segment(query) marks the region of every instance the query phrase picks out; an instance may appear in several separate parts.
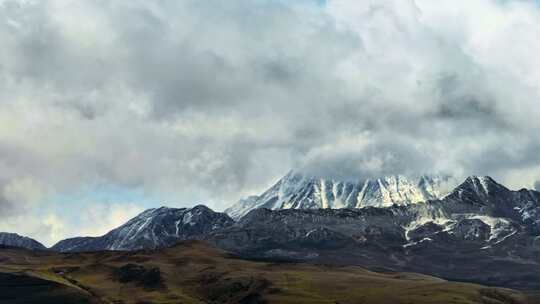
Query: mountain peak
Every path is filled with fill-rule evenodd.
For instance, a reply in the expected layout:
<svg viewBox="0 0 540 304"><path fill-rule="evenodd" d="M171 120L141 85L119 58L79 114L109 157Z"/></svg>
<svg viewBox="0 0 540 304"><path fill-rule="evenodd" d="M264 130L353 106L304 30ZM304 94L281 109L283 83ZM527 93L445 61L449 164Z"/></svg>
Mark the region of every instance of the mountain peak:
<svg viewBox="0 0 540 304"><path fill-rule="evenodd" d="M461 199L475 202L488 200L493 195L503 192L507 192L510 190L498 183L492 178L489 176L479 176L473 175L466 178L464 182L463 182L454 189L451 194Z"/></svg>
<svg viewBox="0 0 540 304"><path fill-rule="evenodd" d="M498 183L492 178L489 176L479 176L473 175L466 178L465 181L457 188L465 187L472 188L478 191L482 191L486 193L493 189L504 189L509 190L502 185Z"/></svg>
<svg viewBox="0 0 540 304"><path fill-rule="evenodd" d="M239 219L250 211L257 208L280 209L322 209L361 208L369 206L376 207L387 207L395 204L400 205L413 204L439 198L448 193L455 185L453 180L447 176L431 175L426 175L410 177L398 174L367 179L359 177L355 179L342 179L328 178L307 174L297 170L291 170L275 184L262 194L244 199L224 211L235 219ZM451 187L446 186L450 183Z"/></svg>
<svg viewBox="0 0 540 304"><path fill-rule="evenodd" d="M19 235L20 234L4 232L0 232L0 245L13 247L17 247L24 248L32 250L46 250L46 247L37 241L31 238Z"/></svg>
<svg viewBox="0 0 540 304"><path fill-rule="evenodd" d="M207 206L202 204L198 204L198 205L193 206L190 210L196 211L194 210L205 211L209 211L213 212L213 210L208 207Z"/></svg>
<svg viewBox="0 0 540 304"><path fill-rule="evenodd" d="M234 224L234 221L226 214L215 212L203 205L198 205L191 208L177 208L163 207L146 210L133 218L123 225L111 231L103 236L94 238L78 238L61 241L52 248L58 251L85 251L108 250L133 250L145 248L156 248L169 246L181 240L192 239L196 239L214 230L219 229Z"/></svg>

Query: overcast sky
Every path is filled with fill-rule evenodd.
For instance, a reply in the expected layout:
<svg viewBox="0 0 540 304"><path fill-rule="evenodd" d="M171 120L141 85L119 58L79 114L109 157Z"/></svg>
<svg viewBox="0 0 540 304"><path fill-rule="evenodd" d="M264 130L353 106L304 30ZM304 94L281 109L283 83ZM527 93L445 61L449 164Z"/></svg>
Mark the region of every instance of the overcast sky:
<svg viewBox="0 0 540 304"><path fill-rule="evenodd" d="M219 211L246 195L259 193L292 168L303 168L315 174L347 179L393 174L447 173L457 176L489 175L513 188L533 188L540 178L540 9L535 1L469 0L456 1L410 0L318 0L191 0L59 1L0 0L0 231L12 231L33 237L49 245L67 236L103 234L144 209L164 205L179 207L203 203Z"/></svg>

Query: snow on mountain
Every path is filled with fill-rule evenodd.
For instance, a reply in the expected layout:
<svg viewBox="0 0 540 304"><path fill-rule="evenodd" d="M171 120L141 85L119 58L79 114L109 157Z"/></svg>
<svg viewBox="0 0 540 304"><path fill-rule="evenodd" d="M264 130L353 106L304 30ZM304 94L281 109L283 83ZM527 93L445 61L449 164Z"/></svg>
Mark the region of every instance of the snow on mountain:
<svg viewBox="0 0 540 304"><path fill-rule="evenodd" d="M24 248L32 250L46 250L46 247L37 241L31 238L18 235L14 233L0 232L0 245L13 247L17 247Z"/></svg>
<svg viewBox="0 0 540 304"><path fill-rule="evenodd" d="M524 286L534 289L540 286L540 192L524 189L513 191L499 184L489 177L471 176L442 198L429 200L424 203L394 205L382 208L375 207L330 209L260 208L251 211L230 227L212 232L208 239L223 249L254 258L277 259L358 265L391 269L411 270L464 280L511 287ZM295 177L296 181L290 187L302 195L306 194L304 186L310 183L309 179ZM295 194L288 196L294 203ZM401 198L409 197L400 192ZM281 185L277 185L273 190L280 189ZM280 205L273 201L273 207Z"/></svg>
<svg viewBox="0 0 540 304"><path fill-rule="evenodd" d="M519 232L521 227L526 227L527 233L535 235L540 234L540 199L540 192L524 189L517 191L512 191L488 177L470 176L440 201L435 201L416 207L410 206L415 212L414 220L404 227L406 239L410 240L409 233L428 224L438 226L442 232L448 232L453 234L458 230L466 229L469 233L463 234L468 238L485 236L486 245L481 249L486 249L503 241Z"/></svg>
<svg viewBox="0 0 540 304"><path fill-rule="evenodd" d="M457 184L455 180L446 176L431 176L425 175L413 178L400 175L395 175L362 181L345 181L309 176L296 171L291 171L268 190L259 196L251 196L240 201L224 211L235 219L239 219L250 211L257 208L266 208L275 210L282 209L307 209L332 208L330 209L373 207L388 207L394 205L407 205L440 198L446 194Z"/></svg>
<svg viewBox="0 0 540 304"><path fill-rule="evenodd" d="M393 235L390 239L396 240L395 235L401 233L401 247L410 248L427 242L442 241L437 238L444 236L465 242L477 242L478 248L487 249L504 241L520 232L533 235L540 235L540 193L532 190L512 191L488 177L471 176L446 195L441 186L440 178L422 176L416 182L401 176L393 176L372 181L366 181L359 192L355 195L358 199L345 204L334 203L343 197L350 198L352 190L332 192L330 199L316 201L321 197L317 192L318 186L329 182L321 179L307 178L298 174L290 174L260 197L252 197L244 202L242 212L263 201L258 210L250 211L238 221L236 226L251 225L261 225L270 218L287 217L288 227L296 220L303 223L286 229L331 229L323 222L328 221L333 226L347 215L358 218L358 226L350 231L352 237L367 226L373 225L389 229ZM347 220L340 224L338 229L343 234L345 225L351 224ZM305 217L318 217L306 226ZM271 224L268 229L281 229L280 225ZM378 218L382 213L386 219L379 222ZM279 238L286 237L281 232L275 235ZM293 233L291 237L295 238L303 233ZM279 213L273 213L268 209L284 211ZM375 185L379 188L367 190ZM287 202L278 204L283 199ZM523 226L528 231L522 232ZM379 234L379 228L374 230ZM333 184L340 185L340 181ZM435 196L442 197L436 200ZM339 211L331 209L343 209ZM236 215L240 212L230 214Z"/></svg>
<svg viewBox="0 0 540 304"><path fill-rule="evenodd" d="M227 214L215 212L203 205L199 205L192 208L170 208L164 207L146 210L123 225L100 237L83 237L68 239L59 242L51 248L54 250L64 252L85 251L112 250L126 250L149 249L165 247L170 246L181 240L192 239L196 239L214 230L226 227L235 223Z"/></svg>

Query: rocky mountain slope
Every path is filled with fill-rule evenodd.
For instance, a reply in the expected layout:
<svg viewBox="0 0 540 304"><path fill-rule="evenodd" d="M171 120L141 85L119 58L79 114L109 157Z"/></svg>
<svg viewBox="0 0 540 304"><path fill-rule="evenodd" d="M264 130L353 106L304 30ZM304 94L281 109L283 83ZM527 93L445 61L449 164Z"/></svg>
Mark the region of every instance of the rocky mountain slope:
<svg viewBox="0 0 540 304"><path fill-rule="evenodd" d="M389 176L376 179L371 179L359 181L341 181L311 176L295 171L291 171L268 190L259 196L251 196L240 201L224 211L235 219L239 219L250 211L257 208L266 208L274 210L285 209L309 209L332 208L330 209L373 207L388 207L394 204L401 205L407 205L440 198L448 193L458 183L453 179L446 176L421 176L413 178L400 175Z"/></svg>
<svg viewBox="0 0 540 304"><path fill-rule="evenodd" d="M27 237L21 236L15 233L0 232L0 245L4 246L17 247L29 249L34 250L46 250L46 247L37 241L31 238Z"/></svg>
<svg viewBox="0 0 540 304"><path fill-rule="evenodd" d="M529 190L511 191L488 177L470 177L442 199L429 201L425 203L384 208L283 210L254 209L233 226L213 232L209 238L214 243L221 247L252 258L281 259L359 265L389 269L421 272L458 280L467 280L489 284L522 288L540 288L540 192Z"/></svg>
<svg viewBox="0 0 540 304"><path fill-rule="evenodd" d="M51 249L57 251L65 252L86 251L109 250L130 250L160 248L170 246L181 240L190 239L197 239L215 230L224 228L233 224L234 222L230 217L223 213L218 213L213 211L204 205L199 205L192 208L179 208L181 209L163 207L155 209L150 209L145 211L121 226L100 237L80 237L63 240L54 245Z"/></svg>

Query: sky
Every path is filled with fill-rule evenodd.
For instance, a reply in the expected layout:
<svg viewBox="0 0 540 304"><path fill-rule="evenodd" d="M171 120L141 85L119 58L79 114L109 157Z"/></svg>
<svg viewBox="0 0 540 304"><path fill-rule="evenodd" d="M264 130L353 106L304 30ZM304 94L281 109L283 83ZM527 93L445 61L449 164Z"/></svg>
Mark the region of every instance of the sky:
<svg viewBox="0 0 540 304"><path fill-rule="evenodd" d="M0 0L0 230L31 236L48 245L66 237L103 234L147 208L160 206L185 207L201 203L220 211L245 196L262 192L293 167L315 174L338 179L359 179L392 174L414 174L489 175L512 188L540 188L540 12L537 1L463 0L443 1L421 0L235 0L120 0L116 1L44 0Z"/></svg>

